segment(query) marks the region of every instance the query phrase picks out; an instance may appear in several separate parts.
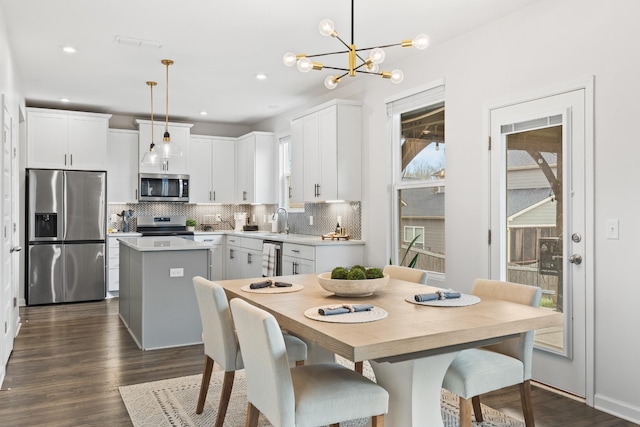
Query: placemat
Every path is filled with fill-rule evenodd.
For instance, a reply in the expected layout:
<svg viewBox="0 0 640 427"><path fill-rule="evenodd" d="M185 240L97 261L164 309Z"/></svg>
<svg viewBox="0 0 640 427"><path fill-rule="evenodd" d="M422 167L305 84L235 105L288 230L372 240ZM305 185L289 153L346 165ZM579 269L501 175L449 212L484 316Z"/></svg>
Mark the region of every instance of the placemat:
<svg viewBox="0 0 640 427"><path fill-rule="evenodd" d="M373 307L373 309L369 311L364 311L331 315L321 315L318 313L318 309L328 307L325 305L309 308L303 314L308 318L315 320L332 323L363 323L376 321L387 317L388 313L384 309L377 307Z"/></svg>
<svg viewBox="0 0 640 427"><path fill-rule="evenodd" d="M292 284L292 287L268 287L255 289L251 289L249 285L242 286L240 290L251 293L271 294L286 293L299 291L305 288L299 284Z"/></svg>
<svg viewBox="0 0 640 427"><path fill-rule="evenodd" d="M440 300L434 300L430 301L420 302L415 301L414 295L407 296L405 299L408 302L418 305L432 306L443 307L460 307L472 305L479 303L481 300L478 296L466 294L461 294L461 298L455 298Z"/></svg>

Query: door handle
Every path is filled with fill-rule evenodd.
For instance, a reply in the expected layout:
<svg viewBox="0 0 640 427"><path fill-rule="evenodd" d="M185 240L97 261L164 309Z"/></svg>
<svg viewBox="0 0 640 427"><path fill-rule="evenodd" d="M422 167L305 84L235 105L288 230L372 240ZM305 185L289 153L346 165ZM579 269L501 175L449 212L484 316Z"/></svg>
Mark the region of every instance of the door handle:
<svg viewBox="0 0 640 427"><path fill-rule="evenodd" d="M19 252L22 250L22 247L18 246L14 247L13 246L10 250L10 253Z"/></svg>
<svg viewBox="0 0 640 427"><path fill-rule="evenodd" d="M578 254L574 254L570 256L569 261L569 262L573 264L578 265L582 263L582 256Z"/></svg>

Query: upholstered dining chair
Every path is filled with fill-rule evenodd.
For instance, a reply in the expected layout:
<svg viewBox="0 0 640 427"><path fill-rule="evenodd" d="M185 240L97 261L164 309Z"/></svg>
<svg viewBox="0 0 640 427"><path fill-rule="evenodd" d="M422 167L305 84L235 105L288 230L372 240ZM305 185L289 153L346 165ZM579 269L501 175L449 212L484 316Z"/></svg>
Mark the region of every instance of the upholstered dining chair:
<svg viewBox="0 0 640 427"><path fill-rule="evenodd" d="M267 312L250 304L238 297L229 301L235 321L238 338L244 357L247 386L248 410L246 427L256 427L260 412L276 427L298 427L327 425L338 426L340 421L372 417L372 427L381 427L384 423L384 416L387 412L389 396L386 390L365 377L336 363L322 363L289 368L285 346L282 333L274 316Z"/></svg>
<svg viewBox="0 0 640 427"><path fill-rule="evenodd" d="M460 427L470 427L472 407L477 422L483 421L479 395L516 384L520 384L520 392L526 427L535 427L530 388L532 356L533 350L534 331L529 331L516 337L497 344L475 349L462 350L449 367L443 381L443 387L459 396L460 406ZM520 284L490 280L479 279L474 282L471 293L477 296L502 300L535 307L539 306L541 295L541 288Z"/></svg>
<svg viewBox="0 0 640 427"><path fill-rule="evenodd" d="M221 286L197 275L193 280L194 288L202 322L205 359L202 379L196 411L200 415L203 411L213 368L215 360L222 368L224 372L222 389L215 427L222 427L232 390L235 371L244 368L242 357L236 334L233 320L226 295ZM291 360L296 361L297 365L304 364L307 354L307 346L303 341L290 335L286 335L284 339L286 350Z"/></svg>
<svg viewBox="0 0 640 427"><path fill-rule="evenodd" d="M427 271L419 269L402 266L386 265L383 269L383 274L389 274L390 278L402 280L426 285L428 276Z"/></svg>

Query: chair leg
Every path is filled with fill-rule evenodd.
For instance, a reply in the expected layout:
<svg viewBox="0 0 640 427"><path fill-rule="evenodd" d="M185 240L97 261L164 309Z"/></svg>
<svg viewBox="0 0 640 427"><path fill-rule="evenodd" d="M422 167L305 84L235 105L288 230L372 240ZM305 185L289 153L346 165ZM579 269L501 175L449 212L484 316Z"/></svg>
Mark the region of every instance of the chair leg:
<svg viewBox="0 0 640 427"><path fill-rule="evenodd" d="M379 415L372 417L372 427L384 427L384 414L380 414L382 415Z"/></svg>
<svg viewBox="0 0 640 427"><path fill-rule="evenodd" d="M304 366L305 362L304 360L299 360L295 362L295 366Z"/></svg>
<svg viewBox="0 0 640 427"><path fill-rule="evenodd" d="M259 412L257 408L253 405L250 403L248 403L247 415L246 422L246 427L257 427L258 423L259 416Z"/></svg>
<svg viewBox="0 0 640 427"><path fill-rule="evenodd" d="M196 414L202 414L207 395L214 362L211 358L205 355L204 365L202 379L196 411Z"/></svg>
<svg viewBox="0 0 640 427"><path fill-rule="evenodd" d="M235 371L225 371L223 379L223 382L220 399L216 420L215 427L223 427L224 421L226 414L231 395L234 379Z"/></svg>
<svg viewBox="0 0 640 427"><path fill-rule="evenodd" d="M481 407L480 398L479 396L475 396L472 398L473 412L474 410L475 421L479 422L483 422L483 416Z"/></svg>
<svg viewBox="0 0 640 427"><path fill-rule="evenodd" d="M361 374L363 373L363 362L361 361L359 362L355 362L354 369L355 372Z"/></svg>
<svg viewBox="0 0 640 427"><path fill-rule="evenodd" d="M471 427L472 424L471 419L472 407L472 403L471 399L466 399L462 397L459 397L459 427Z"/></svg>
<svg viewBox="0 0 640 427"><path fill-rule="evenodd" d="M526 427L535 427L533 408L531 398L530 380L527 380L520 384L520 393Z"/></svg>

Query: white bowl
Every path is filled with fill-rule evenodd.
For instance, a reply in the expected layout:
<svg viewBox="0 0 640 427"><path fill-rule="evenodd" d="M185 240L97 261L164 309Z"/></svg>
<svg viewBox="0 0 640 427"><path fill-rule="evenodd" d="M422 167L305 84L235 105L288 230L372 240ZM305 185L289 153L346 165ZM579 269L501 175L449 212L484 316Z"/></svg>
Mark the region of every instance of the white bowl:
<svg viewBox="0 0 640 427"><path fill-rule="evenodd" d="M389 274L384 274L384 277L376 279L350 280L346 279L331 279L331 272L327 272L318 275L318 281L322 288L339 296L346 297L362 297L372 295L375 291L380 289L387 285L389 278Z"/></svg>

